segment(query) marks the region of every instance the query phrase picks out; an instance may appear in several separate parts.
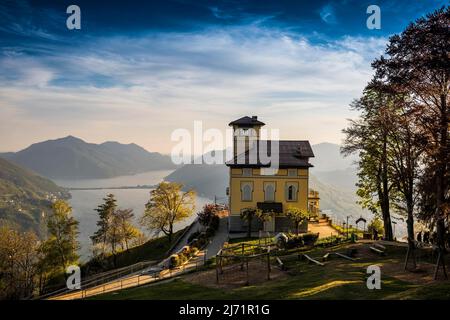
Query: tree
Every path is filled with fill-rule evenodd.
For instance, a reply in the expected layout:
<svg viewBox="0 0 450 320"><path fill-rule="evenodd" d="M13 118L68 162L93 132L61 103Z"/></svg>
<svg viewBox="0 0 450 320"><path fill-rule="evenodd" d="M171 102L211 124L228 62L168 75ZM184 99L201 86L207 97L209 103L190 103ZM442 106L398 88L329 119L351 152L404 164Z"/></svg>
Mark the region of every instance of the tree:
<svg viewBox="0 0 450 320"><path fill-rule="evenodd" d="M422 109L415 121L422 135L428 139L423 164L427 167L433 167L427 172L433 175L434 184L433 197L425 196L435 201L433 219L436 226L440 251L443 252L445 247L445 219L448 214L449 188L449 172L448 168L449 160L449 108L450 64L448 57L450 38L448 34L448 22L450 18L450 7L446 6L410 24L402 34L391 37L386 51L387 57L382 57L373 63L379 77L383 78L398 90L407 93L417 106ZM431 178L423 175L424 180Z"/></svg>
<svg viewBox="0 0 450 320"><path fill-rule="evenodd" d="M449 119L450 62L448 55L450 44L450 38L448 34L448 22L450 18L450 7L446 6L410 24L401 34L391 37L386 51L386 56L376 60L373 65L376 69L377 77L381 78L398 92L407 95L418 111L416 116L411 119L415 124L418 135L426 139L423 159L420 164L424 169L418 185L421 209L428 211L420 214L421 218L426 217L430 222L431 229L436 229L439 252L436 266L435 279L439 268L444 263L446 228L445 222L450 212L450 171L448 167L450 162ZM405 264L406 268L410 253L413 248L411 240ZM411 228L408 224L408 237L411 239Z"/></svg>
<svg viewBox="0 0 450 320"><path fill-rule="evenodd" d="M34 233L30 232L19 232L5 225L0 228L0 299L20 299L30 297L34 291L36 283L36 279L38 255L37 250L39 244L38 239Z"/></svg>
<svg viewBox="0 0 450 320"><path fill-rule="evenodd" d="M140 230L134 226L133 221L134 215L132 209L119 209L114 212L114 219L113 225L116 230L114 233L118 234L117 239L121 246L123 251L125 243L125 249L128 250L130 242L131 242L135 239L140 238L141 234Z"/></svg>
<svg viewBox="0 0 450 320"><path fill-rule="evenodd" d="M114 212L117 207L116 200L113 194L108 194L106 198L103 199L104 203L98 206L98 208L94 210L97 211L99 216L99 219L97 223L98 229L91 238L94 245L101 244L101 249L103 253L106 253L108 242L112 239L110 229Z"/></svg>
<svg viewBox="0 0 450 320"><path fill-rule="evenodd" d="M142 225L146 226L149 230L157 233L158 234L161 232L167 236L170 243L172 241L173 229L175 223L183 220L191 215L194 209L195 203L195 193L192 189L184 193L182 190L183 185L178 183L161 182L156 188L150 192L150 198L145 207L145 211L141 221Z"/></svg>
<svg viewBox="0 0 450 320"><path fill-rule="evenodd" d="M240 218L245 221L248 223L247 236L249 239L251 236L251 230L252 222L254 218L263 217L261 216L265 214L260 210L261 209L251 207L245 208L241 211Z"/></svg>
<svg viewBox="0 0 450 320"><path fill-rule="evenodd" d="M286 210L286 216L294 223L296 231L297 236L299 232L299 228L300 224L309 219L309 214L296 207L289 206Z"/></svg>
<svg viewBox="0 0 450 320"><path fill-rule="evenodd" d="M50 271L52 268L55 273L65 273L66 268L70 265L77 264L79 257L77 252L79 248L79 245L77 241L78 227L78 222L71 216L72 210L68 203L62 200L57 200L52 206L52 212L49 217L47 226L49 236L47 240L42 243L40 250L43 254L42 263L47 266Z"/></svg>
<svg viewBox="0 0 450 320"><path fill-rule="evenodd" d="M376 217L369 223L368 228L368 232L372 233L373 234L383 234L384 230L383 225L382 219L381 221L378 217Z"/></svg>
<svg viewBox="0 0 450 320"><path fill-rule="evenodd" d="M396 191L392 194L397 196L392 199L400 213L406 213L407 219L408 247L408 251L405 263L405 269L407 268L410 256L412 257L413 269L416 269L415 250L414 217L419 195L418 180L422 172L420 164L423 152L426 147L426 140L420 133L415 124L415 119L418 115L418 111L414 104L409 101L408 97L400 93L396 93L394 106L390 111L387 123L388 133L390 138L389 165L393 170L392 179L394 187Z"/></svg>
<svg viewBox="0 0 450 320"><path fill-rule="evenodd" d="M349 155L355 153L359 153L358 169L358 177L359 177L357 194L361 199L360 203L363 208L368 208L375 214L381 214L383 219L385 236L385 240L393 240L393 236L390 209L390 195L392 191L392 168L388 167L389 147L389 132L387 126L387 121L390 107L392 106L392 100L390 95L383 91L382 87L378 79L374 78L365 89L361 98L353 102L351 108L360 112L360 118L357 120L350 120L350 125L342 131L346 135L341 151L345 155Z"/></svg>
<svg viewBox="0 0 450 320"><path fill-rule="evenodd" d="M199 223L206 227L210 225L213 218L217 215L218 209L218 205L216 204L205 204L202 210L202 211L197 213L199 221Z"/></svg>

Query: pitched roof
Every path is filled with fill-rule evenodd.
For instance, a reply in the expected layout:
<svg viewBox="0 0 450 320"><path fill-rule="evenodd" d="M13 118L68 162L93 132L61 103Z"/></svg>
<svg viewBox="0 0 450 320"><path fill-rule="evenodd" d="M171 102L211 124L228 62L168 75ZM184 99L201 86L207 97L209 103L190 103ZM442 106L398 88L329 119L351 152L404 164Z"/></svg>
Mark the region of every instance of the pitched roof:
<svg viewBox="0 0 450 320"><path fill-rule="evenodd" d="M309 163L309 157L315 157L309 142L305 140L299 141L282 140L278 141L279 163L279 167L312 167L313 165ZM264 161L256 151L257 150L261 149L261 154L270 157L272 149L272 140L264 141L257 141L256 149L253 148L245 152L238 155L226 163L227 166L238 167L246 166L253 167L270 167L271 164ZM256 152L256 158L254 157Z"/></svg>
<svg viewBox="0 0 450 320"><path fill-rule="evenodd" d="M229 123L229 126L237 125L240 126L251 126L258 125L262 126L266 124L262 122L258 120L257 121L257 116L251 116L253 117L245 116L241 118L236 120Z"/></svg>

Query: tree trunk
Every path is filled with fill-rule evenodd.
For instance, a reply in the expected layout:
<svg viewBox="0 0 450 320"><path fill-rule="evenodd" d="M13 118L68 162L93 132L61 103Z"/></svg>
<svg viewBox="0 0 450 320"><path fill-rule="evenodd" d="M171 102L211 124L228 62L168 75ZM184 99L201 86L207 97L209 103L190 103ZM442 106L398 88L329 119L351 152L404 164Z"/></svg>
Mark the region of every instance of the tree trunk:
<svg viewBox="0 0 450 320"><path fill-rule="evenodd" d="M248 219L248 224L247 237L250 238L251 238L251 229L252 217L249 216Z"/></svg>
<svg viewBox="0 0 450 320"><path fill-rule="evenodd" d="M415 243L414 226L413 205L413 201L412 194L409 194L407 198L407 223L408 245L408 249L407 256L405 262L405 270L407 269L409 261L412 261L412 269L416 269L417 266L416 261L415 249L416 249Z"/></svg>
<svg viewBox="0 0 450 320"><path fill-rule="evenodd" d="M170 244L172 242L173 228L173 224L171 224L169 228L168 239Z"/></svg>
<svg viewBox="0 0 450 320"><path fill-rule="evenodd" d="M384 132L383 140L382 163L382 170L381 175L382 189L380 203L381 201L381 207L384 225L384 240L391 241L393 240L393 233L391 220L390 213L389 196L388 175L387 150L387 136Z"/></svg>
<svg viewBox="0 0 450 320"><path fill-rule="evenodd" d="M446 100L446 95L441 93L441 97L440 134L440 140L437 161L436 178L436 210L435 214L437 238L437 243L440 249L441 250L445 251L445 221L443 209L442 207L445 202L445 192L448 181L446 181L445 176L447 169L447 163L448 157L447 150L448 118Z"/></svg>

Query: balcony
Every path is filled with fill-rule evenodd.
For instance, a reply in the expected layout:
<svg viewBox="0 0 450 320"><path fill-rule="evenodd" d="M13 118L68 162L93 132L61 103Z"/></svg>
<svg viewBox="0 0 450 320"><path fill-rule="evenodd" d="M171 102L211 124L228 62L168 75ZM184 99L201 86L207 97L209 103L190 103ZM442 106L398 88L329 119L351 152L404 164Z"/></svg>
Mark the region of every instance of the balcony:
<svg viewBox="0 0 450 320"><path fill-rule="evenodd" d="M262 212L267 213L283 213L282 203L280 202L257 202L257 208L261 210Z"/></svg>

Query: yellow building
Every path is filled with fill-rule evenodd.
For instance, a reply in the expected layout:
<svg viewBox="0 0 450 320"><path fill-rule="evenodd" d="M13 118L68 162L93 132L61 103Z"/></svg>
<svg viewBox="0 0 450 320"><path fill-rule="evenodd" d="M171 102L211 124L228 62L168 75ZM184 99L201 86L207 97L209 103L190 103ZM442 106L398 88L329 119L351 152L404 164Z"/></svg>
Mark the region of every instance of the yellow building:
<svg viewBox="0 0 450 320"><path fill-rule="evenodd" d="M259 219L252 219L252 231L284 232L296 230L293 224L284 214L288 207L296 207L307 213L309 208L308 192L309 170L312 166L309 162L309 157L315 157L308 141L290 141L282 140L278 141L278 170L270 169L272 162L263 161L261 154L271 154L272 147L275 151L276 144L272 141L260 140L260 130L265 124L258 120L256 116L251 117L247 116L234 121L229 124L233 129L234 135L233 148L234 152L233 159L226 163L230 170L229 193L229 232L242 232L248 229L248 224L239 217L244 208L258 208L272 217L269 221L263 222ZM303 224L301 231L306 232L308 224Z"/></svg>
<svg viewBox="0 0 450 320"><path fill-rule="evenodd" d="M309 189L308 202L308 213L309 213L311 217L319 217L320 209L320 201L319 192L312 189Z"/></svg>

